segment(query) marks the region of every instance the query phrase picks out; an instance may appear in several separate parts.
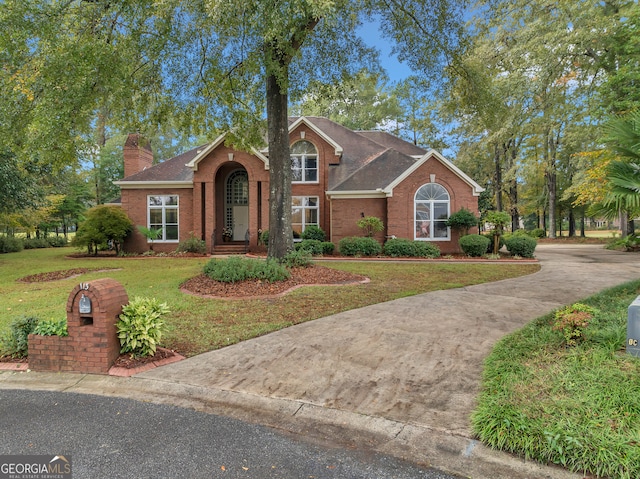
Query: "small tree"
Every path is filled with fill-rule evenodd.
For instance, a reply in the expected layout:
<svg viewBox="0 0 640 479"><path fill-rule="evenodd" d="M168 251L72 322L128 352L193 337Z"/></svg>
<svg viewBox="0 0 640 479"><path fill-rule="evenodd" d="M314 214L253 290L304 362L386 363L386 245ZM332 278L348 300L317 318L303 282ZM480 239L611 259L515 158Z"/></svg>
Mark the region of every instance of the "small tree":
<svg viewBox="0 0 640 479"><path fill-rule="evenodd" d="M511 222L511 217L508 213L500 211L491 211L486 214L485 221L490 224L494 225L493 244L493 254L498 254L500 247L500 238L504 230L504 227Z"/></svg>
<svg viewBox="0 0 640 479"><path fill-rule="evenodd" d="M87 213L85 221L81 223L72 244L76 246L86 246L90 254L93 251L97 256L99 246L112 241L117 255L119 252L119 246L127 235L132 231L133 223L122 209L117 206L100 205L90 209Z"/></svg>
<svg viewBox="0 0 640 479"><path fill-rule="evenodd" d="M376 217L370 216L365 217L357 221L357 226L365 231L365 237L373 237L374 234L378 232L383 231L384 225L381 219Z"/></svg>
<svg viewBox="0 0 640 479"><path fill-rule="evenodd" d="M148 228L141 225L137 225L138 230L150 243L150 250L153 251L153 242L157 239L162 236L162 228Z"/></svg>
<svg viewBox="0 0 640 479"><path fill-rule="evenodd" d="M447 226L453 229L461 232L461 236L464 236L468 234L469 229L478 225L478 219L472 212L467 209L463 207L459 210L450 216L446 223Z"/></svg>

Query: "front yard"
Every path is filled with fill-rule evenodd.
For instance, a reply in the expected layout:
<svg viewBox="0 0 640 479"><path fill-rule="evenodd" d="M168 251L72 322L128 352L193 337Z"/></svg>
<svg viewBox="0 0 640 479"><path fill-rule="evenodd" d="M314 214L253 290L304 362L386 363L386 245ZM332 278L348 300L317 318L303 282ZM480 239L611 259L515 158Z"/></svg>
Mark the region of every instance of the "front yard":
<svg viewBox="0 0 640 479"><path fill-rule="evenodd" d="M533 273L539 269L538 264L488 264L448 263L428 260L417 262L334 261L320 263L325 266L362 275L371 279L367 284L303 287L280 297L234 301L198 297L180 292L180 284L199 275L209 258L150 257L110 258L71 258L67 256L77 251L71 248L50 248L0 255L0 334L7 331L12 320L25 315L34 315L41 319L66 318L65 306L69 294L76 284L106 277L113 278L124 286L130 299L136 296L154 297L167 304L172 312L166 316L168 330L162 345L188 356L219 348L298 323L359 307L430 291L460 287ZM77 276L55 281L21 282L21 278L44 273L78 268Z"/></svg>

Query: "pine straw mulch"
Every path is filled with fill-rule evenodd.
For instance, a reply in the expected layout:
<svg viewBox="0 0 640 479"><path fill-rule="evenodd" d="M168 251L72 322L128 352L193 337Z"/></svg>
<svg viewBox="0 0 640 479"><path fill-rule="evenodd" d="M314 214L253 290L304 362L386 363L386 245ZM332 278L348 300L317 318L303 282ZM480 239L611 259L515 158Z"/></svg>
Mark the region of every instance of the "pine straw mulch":
<svg viewBox="0 0 640 479"><path fill-rule="evenodd" d="M23 277L17 280L19 282L26 283L47 282L61 280L70 278L91 272L113 271L117 268L75 268L73 269L63 270L40 273Z"/></svg>
<svg viewBox="0 0 640 479"><path fill-rule="evenodd" d="M257 280L250 280L233 283L226 283L213 280L203 274L185 281L181 286L181 290L187 293L201 296L225 299L245 299L281 295L295 288L307 285L341 285L367 282L368 278L360 275L316 265L303 268L290 268L291 277L283 281L269 282Z"/></svg>

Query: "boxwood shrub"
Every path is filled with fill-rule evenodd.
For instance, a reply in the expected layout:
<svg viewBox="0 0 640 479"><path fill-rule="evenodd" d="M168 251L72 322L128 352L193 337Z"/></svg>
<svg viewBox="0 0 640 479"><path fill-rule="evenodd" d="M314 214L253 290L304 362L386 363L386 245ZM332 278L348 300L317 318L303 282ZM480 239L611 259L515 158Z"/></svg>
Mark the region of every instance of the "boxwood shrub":
<svg viewBox="0 0 640 479"><path fill-rule="evenodd" d="M505 240L505 245L510 254L519 256L527 258L533 258L535 249L537 245L537 241L533 238L528 236L522 235L515 235Z"/></svg>
<svg viewBox="0 0 640 479"><path fill-rule="evenodd" d="M301 238L304 240L316 240L322 242L326 240L326 235L324 231L319 227L315 225L308 225L301 234Z"/></svg>
<svg viewBox="0 0 640 479"><path fill-rule="evenodd" d="M394 238L386 241L384 245L383 251L385 255L393 257L423 257L434 258L440 256L440 249L434 244L422 241L413 241L408 239L398 238Z"/></svg>
<svg viewBox="0 0 640 479"><path fill-rule="evenodd" d="M324 241L321 243L323 254L324 255L332 255L335 249L335 244L332 242Z"/></svg>
<svg viewBox="0 0 640 479"><path fill-rule="evenodd" d="M314 256L318 256L323 254L322 242L318 240L314 239L305 239L300 242L295 244L295 249L298 251L306 251Z"/></svg>
<svg viewBox="0 0 640 479"><path fill-rule="evenodd" d="M338 245L340 254L346 256L375 256L380 254L382 250L382 247L378 241L369 237L345 237L340 240Z"/></svg>
<svg viewBox="0 0 640 479"><path fill-rule="evenodd" d="M465 254L469 255L467 256L478 257L483 256L487 251L490 244L490 239L485 236L475 234L471 234L461 237L459 240L459 244Z"/></svg>

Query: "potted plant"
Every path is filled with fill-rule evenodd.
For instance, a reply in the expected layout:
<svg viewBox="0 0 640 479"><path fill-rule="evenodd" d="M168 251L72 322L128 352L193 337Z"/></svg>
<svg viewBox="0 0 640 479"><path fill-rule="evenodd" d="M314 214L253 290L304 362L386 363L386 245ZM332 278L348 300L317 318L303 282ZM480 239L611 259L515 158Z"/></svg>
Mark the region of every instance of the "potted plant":
<svg viewBox="0 0 640 479"><path fill-rule="evenodd" d="M223 239L224 242L228 242L232 240L233 235L233 231L231 227L227 226L223 227L222 235Z"/></svg>

